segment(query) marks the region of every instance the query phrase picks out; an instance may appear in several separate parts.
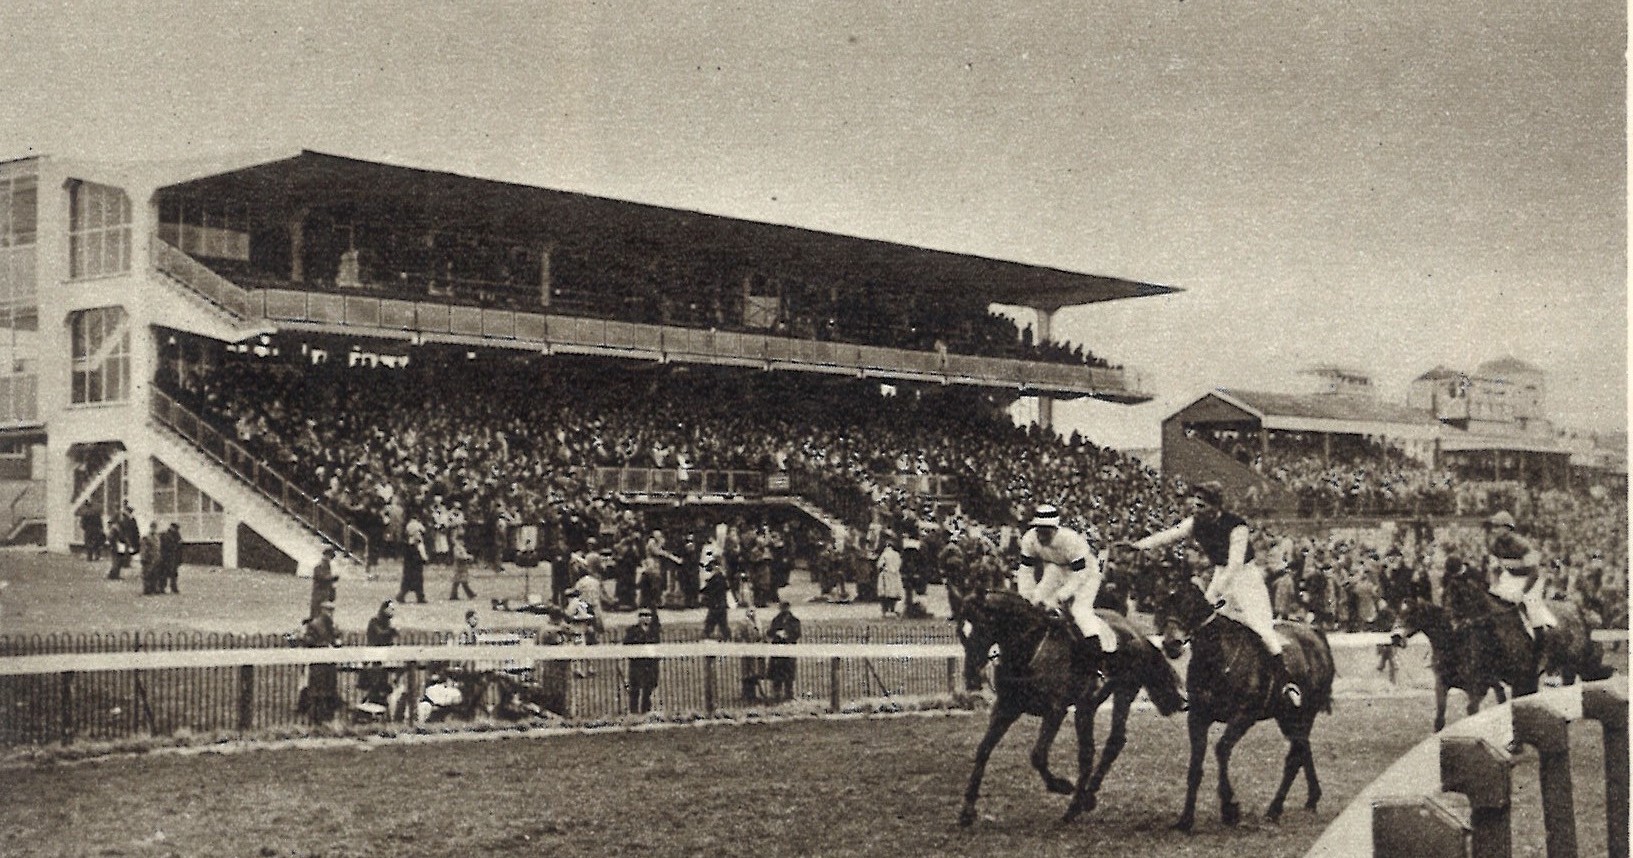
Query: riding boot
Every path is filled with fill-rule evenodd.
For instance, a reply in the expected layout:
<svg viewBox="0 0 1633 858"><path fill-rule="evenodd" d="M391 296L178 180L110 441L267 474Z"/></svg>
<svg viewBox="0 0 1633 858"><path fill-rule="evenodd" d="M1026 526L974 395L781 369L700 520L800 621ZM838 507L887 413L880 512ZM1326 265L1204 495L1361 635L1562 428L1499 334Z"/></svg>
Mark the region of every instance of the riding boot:
<svg viewBox="0 0 1633 858"><path fill-rule="evenodd" d="M1302 704L1302 692L1298 685L1293 681L1285 663L1284 653L1272 654L1273 670L1273 687L1280 689L1280 693L1293 708L1300 708Z"/></svg>
<svg viewBox="0 0 1633 858"><path fill-rule="evenodd" d="M1534 657L1540 661L1543 657L1546 643L1546 637L1548 630L1543 626L1537 626L1532 629L1532 645Z"/></svg>

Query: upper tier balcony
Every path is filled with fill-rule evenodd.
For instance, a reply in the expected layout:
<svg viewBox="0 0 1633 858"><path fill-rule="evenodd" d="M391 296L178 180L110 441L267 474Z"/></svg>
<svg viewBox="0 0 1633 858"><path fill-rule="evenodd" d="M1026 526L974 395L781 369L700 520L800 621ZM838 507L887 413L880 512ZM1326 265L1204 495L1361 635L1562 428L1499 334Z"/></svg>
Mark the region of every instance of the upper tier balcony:
<svg viewBox="0 0 1633 858"><path fill-rule="evenodd" d="M849 375L881 379L997 387L1062 398L1087 396L1122 403L1150 401L1137 373L1130 370L809 340L767 334L639 323L478 306L434 299L406 299L310 289L294 282L233 283L158 237L152 238L152 266L172 283L247 323L263 323L287 330L571 354L593 354L672 362L725 365Z"/></svg>

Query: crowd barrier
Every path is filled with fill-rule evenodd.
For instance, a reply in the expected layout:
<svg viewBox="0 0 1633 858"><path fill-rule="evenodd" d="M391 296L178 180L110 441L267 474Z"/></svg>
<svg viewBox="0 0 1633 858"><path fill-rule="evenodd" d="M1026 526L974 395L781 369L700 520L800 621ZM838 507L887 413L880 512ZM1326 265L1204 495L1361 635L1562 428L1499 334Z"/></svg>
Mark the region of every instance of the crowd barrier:
<svg viewBox="0 0 1633 858"><path fill-rule="evenodd" d="M746 644L700 641L647 645L543 643L528 631L483 634L483 643L459 645L441 639L386 647L289 648L281 634L210 640L233 648L185 649L190 641L167 636L98 636L89 642L56 635L30 641L0 640L0 685L0 746L123 740L157 735L249 732L298 727L312 722L297 706L312 665L335 665L341 712L354 712L365 698L362 680L370 669L393 668L405 699L417 701L431 671L447 665L522 681L554 716L583 722L626 714L627 661L633 657L662 660L654 708L673 715L759 708L768 705L763 660L771 657L795 659L794 698L838 710L861 701L949 694L961 686L960 650L944 626L927 636L909 628L880 633L853 626L794 645ZM674 629L673 638L696 637L698 629ZM416 714L410 705L401 720L412 727ZM751 688L759 699L744 699Z"/></svg>
<svg viewBox="0 0 1633 858"><path fill-rule="evenodd" d="M949 623L916 625L812 627L798 646L752 645L698 640L700 629L689 625L665 630L666 643L649 646L546 644L538 629L493 630L492 645L454 645L444 633L413 632L396 647L289 648L283 635L46 635L0 639L0 746L120 740L182 732L247 732L300 726L299 692L311 665L337 665L342 711L352 711L365 697L358 681L369 667L399 666L404 695L417 700L428 666L438 663L477 664L480 669L526 677L557 716L577 720L612 718L626 713L626 663L629 658L657 658L662 665L654 705L669 715L762 707L765 701L746 699L746 690L767 691L753 660L790 657L797 663L794 697L837 711L862 701L952 694L962 687L962 653ZM1424 644L1404 652L1377 648L1389 639L1383 634L1336 634L1330 637L1340 669L1339 691L1351 694L1379 693L1395 687L1429 688L1432 683ZM1384 652L1397 662L1387 674L1373 666ZM1601 639L1625 641L1625 631L1600 635Z"/></svg>
<svg viewBox="0 0 1633 858"><path fill-rule="evenodd" d="M1604 755L1606 854L1614 858L1628 856L1628 720L1626 676L1601 681L1545 690L1457 721L1403 755L1349 804L1307 854L1311 858L1372 855L1376 858L1505 858L1513 853L1511 817L1515 795L1538 794L1541 803L1547 856L1555 858L1578 855L1575 804L1570 761L1570 733L1573 722L1593 720L1601 725ZM1536 748L1539 790L1516 789L1512 779L1516 761L1508 749L1511 742Z"/></svg>

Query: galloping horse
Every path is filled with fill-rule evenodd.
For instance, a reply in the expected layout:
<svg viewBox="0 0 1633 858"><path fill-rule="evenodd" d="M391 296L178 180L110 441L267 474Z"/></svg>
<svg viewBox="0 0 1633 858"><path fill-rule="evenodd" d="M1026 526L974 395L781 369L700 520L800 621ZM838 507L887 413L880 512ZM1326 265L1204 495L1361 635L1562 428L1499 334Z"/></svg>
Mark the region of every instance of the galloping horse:
<svg viewBox="0 0 1633 858"><path fill-rule="evenodd" d="M1192 648L1186 684L1190 699L1188 718L1190 753L1185 806L1175 828L1189 832L1193 826L1197 793L1201 782L1209 730L1215 722L1226 726L1215 748L1219 770L1218 790L1222 823L1234 826L1241 816L1229 778L1229 758L1235 745L1257 721L1274 718L1289 743L1280 784L1265 816L1273 821L1280 817L1289 788L1301 767L1305 773L1307 786L1306 808L1313 810L1322 796L1308 737L1318 712L1330 709L1335 666L1325 635L1307 624L1277 623L1278 630L1288 642L1283 655L1289 676L1302 688L1302 706L1292 707L1276 685L1272 661L1258 635L1239 622L1217 613L1197 585L1187 580L1170 591L1158 611L1163 619L1164 653L1176 658L1187 638Z"/></svg>
<svg viewBox="0 0 1633 858"><path fill-rule="evenodd" d="M1485 655L1486 645L1469 626L1455 626L1447 609L1421 597L1412 597L1403 604L1391 636L1394 647L1405 647L1407 639L1421 631L1430 643L1435 684L1435 706L1434 729L1437 733L1444 727L1448 693L1453 688L1463 691L1467 699L1467 715L1477 713L1488 690L1493 691L1499 704L1507 701L1503 683L1510 680L1498 675L1496 668Z"/></svg>
<svg viewBox="0 0 1633 858"><path fill-rule="evenodd" d="M1050 629L1055 625L1042 610L1012 591L978 592L964 600L960 614L960 637L964 646L966 687L973 691L981 688L983 667L993 662L996 700L986 732L979 745L958 822L967 827L977 817L975 808L988 759L1009 728L1023 715L1036 715L1043 722L1029 758L1051 792L1074 795L1064 818L1067 822L1094 808L1099 785L1125 743L1130 706L1143 686L1160 713L1166 716L1185 707L1177 677L1156 648L1140 634L1125 617L1104 609L1098 613L1118 635L1118 651L1091 659ZM1075 705L1079 773L1076 784L1052 774L1048 764L1049 751L1070 707ZM1097 710L1108 698L1113 701L1112 724L1098 768L1095 764L1094 718Z"/></svg>

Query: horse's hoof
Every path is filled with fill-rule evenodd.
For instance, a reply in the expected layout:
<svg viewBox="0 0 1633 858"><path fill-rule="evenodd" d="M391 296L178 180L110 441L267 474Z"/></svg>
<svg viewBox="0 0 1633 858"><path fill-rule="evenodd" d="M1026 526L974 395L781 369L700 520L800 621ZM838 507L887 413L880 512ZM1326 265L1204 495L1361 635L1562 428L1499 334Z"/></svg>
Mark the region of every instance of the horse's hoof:
<svg viewBox="0 0 1633 858"><path fill-rule="evenodd" d="M976 818L976 811L972 808L967 808L961 811L958 820L959 827L967 828L971 826Z"/></svg>
<svg viewBox="0 0 1633 858"><path fill-rule="evenodd" d="M1188 834L1192 832L1193 828L1193 820L1188 818L1180 818L1172 827L1173 830Z"/></svg>
<svg viewBox="0 0 1633 858"><path fill-rule="evenodd" d="M1280 820L1283 810L1282 806L1274 805L1266 810L1264 818L1267 823L1274 824L1278 824Z"/></svg>
<svg viewBox="0 0 1633 858"><path fill-rule="evenodd" d="M1075 792L1075 785L1069 781L1058 778L1054 778L1047 781L1047 788L1049 792L1058 794L1069 795Z"/></svg>
<svg viewBox="0 0 1633 858"><path fill-rule="evenodd" d="M1240 820L1240 805L1236 802L1229 802L1221 806L1221 822L1227 826L1234 826L1238 824Z"/></svg>

